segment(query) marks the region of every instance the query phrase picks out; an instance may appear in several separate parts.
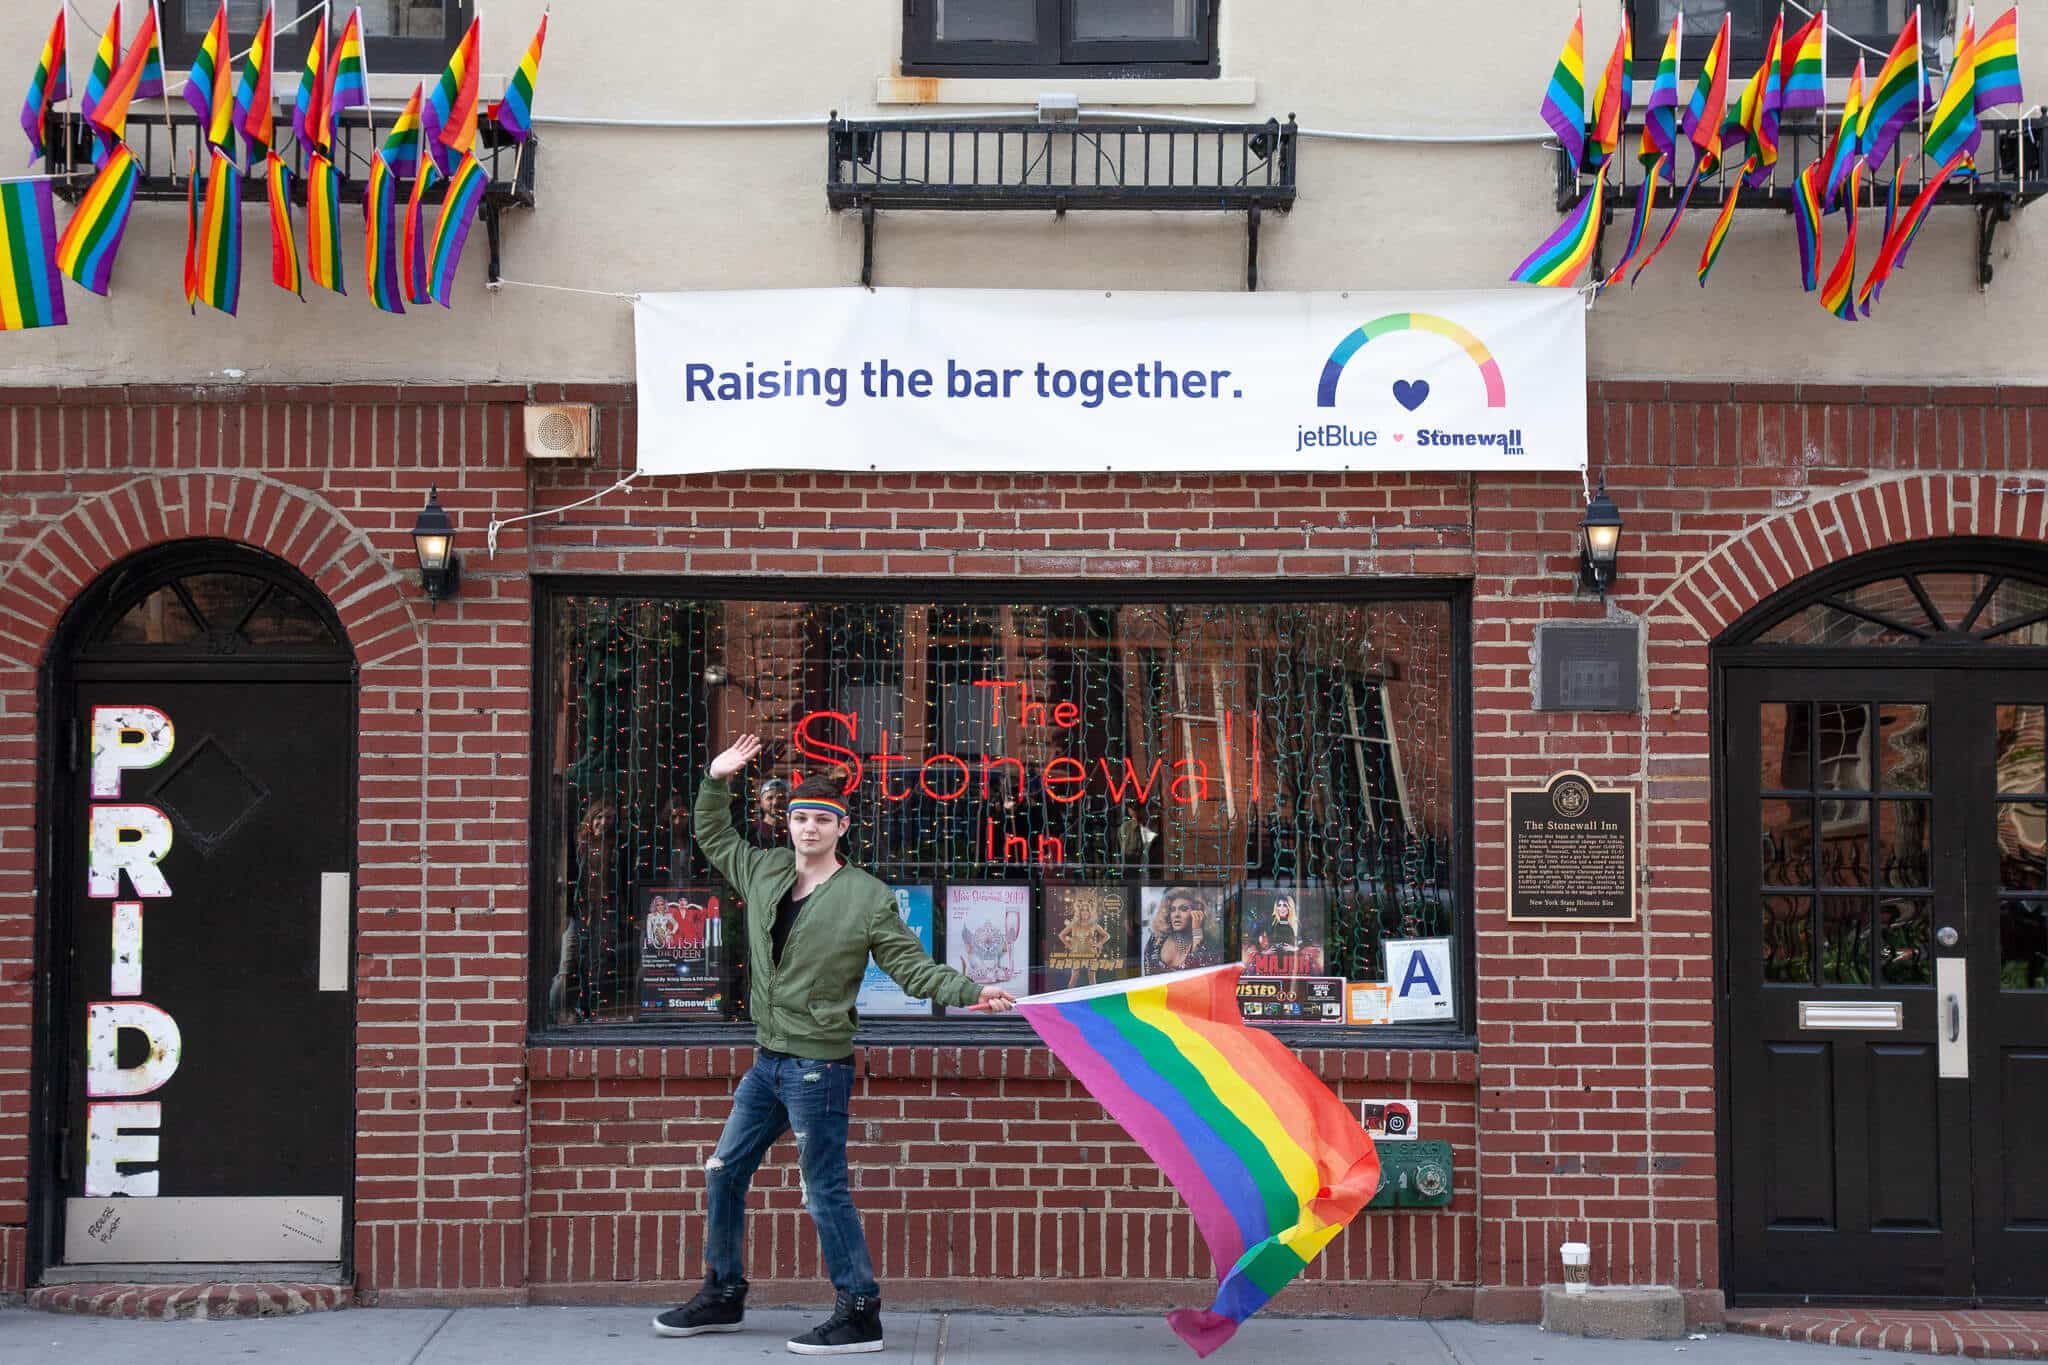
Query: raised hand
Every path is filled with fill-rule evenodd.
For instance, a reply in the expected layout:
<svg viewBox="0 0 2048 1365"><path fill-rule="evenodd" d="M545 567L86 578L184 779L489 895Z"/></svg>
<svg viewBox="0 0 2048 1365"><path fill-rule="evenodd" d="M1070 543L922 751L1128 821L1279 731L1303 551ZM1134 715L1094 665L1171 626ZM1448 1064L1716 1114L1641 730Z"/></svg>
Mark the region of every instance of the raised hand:
<svg viewBox="0 0 2048 1365"><path fill-rule="evenodd" d="M740 737L727 749L712 759L707 770L710 777L721 780L726 780L740 773L760 752L763 746L759 735L747 734Z"/></svg>

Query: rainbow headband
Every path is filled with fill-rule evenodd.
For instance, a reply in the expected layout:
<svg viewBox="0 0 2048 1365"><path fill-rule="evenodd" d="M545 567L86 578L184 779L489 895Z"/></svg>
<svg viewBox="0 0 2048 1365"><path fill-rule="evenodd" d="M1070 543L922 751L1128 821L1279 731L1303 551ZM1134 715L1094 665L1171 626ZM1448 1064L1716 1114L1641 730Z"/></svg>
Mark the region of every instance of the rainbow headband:
<svg viewBox="0 0 2048 1365"><path fill-rule="evenodd" d="M789 803L788 808L791 813L801 810L810 810L830 813L843 820L848 818L848 807L843 803L826 798L813 797L794 800Z"/></svg>

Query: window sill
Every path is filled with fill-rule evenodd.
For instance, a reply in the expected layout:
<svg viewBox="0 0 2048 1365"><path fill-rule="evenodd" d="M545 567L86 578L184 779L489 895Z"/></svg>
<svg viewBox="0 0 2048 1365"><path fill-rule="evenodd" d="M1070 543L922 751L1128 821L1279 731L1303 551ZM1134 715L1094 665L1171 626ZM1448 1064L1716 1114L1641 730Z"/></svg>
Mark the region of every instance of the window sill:
<svg viewBox="0 0 2048 1365"><path fill-rule="evenodd" d="M927 77L883 76L877 81L876 102L881 105L946 105L1035 104L1040 93L1072 94L1084 107L1112 105L1211 107L1253 105L1256 98L1256 81L1251 78L1066 78L1051 73L1043 77L1004 78L986 77Z"/></svg>

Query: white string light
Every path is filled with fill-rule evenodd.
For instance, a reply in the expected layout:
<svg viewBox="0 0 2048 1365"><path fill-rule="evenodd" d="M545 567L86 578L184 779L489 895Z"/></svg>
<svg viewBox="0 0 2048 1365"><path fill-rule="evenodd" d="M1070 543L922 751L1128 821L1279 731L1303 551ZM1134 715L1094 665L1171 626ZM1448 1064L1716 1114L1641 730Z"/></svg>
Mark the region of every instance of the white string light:
<svg viewBox="0 0 2048 1365"><path fill-rule="evenodd" d="M495 556L501 530L510 526L544 517L559 516L581 508L629 487L638 475L637 470L624 476L605 489L569 505L501 519L493 519L487 526L487 556Z"/></svg>

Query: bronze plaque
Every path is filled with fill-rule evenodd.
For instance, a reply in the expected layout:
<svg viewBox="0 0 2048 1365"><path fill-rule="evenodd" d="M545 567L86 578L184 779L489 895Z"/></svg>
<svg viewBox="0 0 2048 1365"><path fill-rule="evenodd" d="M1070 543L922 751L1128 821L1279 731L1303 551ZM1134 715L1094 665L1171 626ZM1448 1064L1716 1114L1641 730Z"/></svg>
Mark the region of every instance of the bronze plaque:
<svg viewBox="0 0 2048 1365"><path fill-rule="evenodd" d="M1631 922L1635 919L1634 793L1626 789L1599 789L1583 774L1565 771L1541 789L1511 789L1508 797L1509 921L1552 921L1598 923Z"/></svg>

